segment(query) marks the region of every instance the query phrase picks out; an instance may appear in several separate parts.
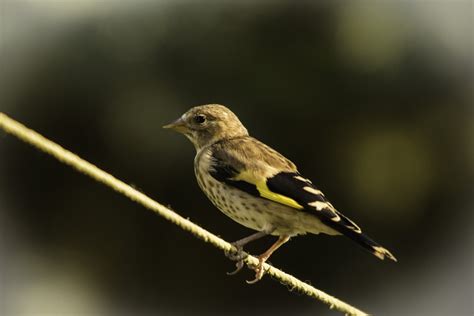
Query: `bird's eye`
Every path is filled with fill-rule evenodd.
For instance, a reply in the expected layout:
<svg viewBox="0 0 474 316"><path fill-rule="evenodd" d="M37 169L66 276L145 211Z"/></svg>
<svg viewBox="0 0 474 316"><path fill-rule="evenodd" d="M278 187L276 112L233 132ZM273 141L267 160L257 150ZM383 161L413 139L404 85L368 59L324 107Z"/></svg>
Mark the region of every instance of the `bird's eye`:
<svg viewBox="0 0 474 316"><path fill-rule="evenodd" d="M204 115L200 114L195 116L194 115L193 121L194 119L194 122L198 124L202 124L206 121L206 117Z"/></svg>

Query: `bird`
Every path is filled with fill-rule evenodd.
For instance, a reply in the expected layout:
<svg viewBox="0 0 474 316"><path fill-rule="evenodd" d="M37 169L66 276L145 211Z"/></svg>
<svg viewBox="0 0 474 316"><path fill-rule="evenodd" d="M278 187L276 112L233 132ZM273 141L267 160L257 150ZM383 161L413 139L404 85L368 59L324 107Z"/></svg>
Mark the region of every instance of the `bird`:
<svg viewBox="0 0 474 316"><path fill-rule="evenodd" d="M294 163L269 146L249 135L248 131L235 114L227 107L217 104L194 106L173 122L162 127L180 133L189 139L196 149L196 155L194 161L194 170L198 185L215 207L239 224L256 231L256 233L232 243L238 251L228 256L236 262L237 270L228 274L235 274L243 268L245 255L243 247L253 241L269 235L278 237L275 243L264 252L258 256L258 264L255 268L255 278L247 283L257 283L264 275L264 264L278 248L297 235L313 234L344 235L382 260L387 258L396 262L397 260L390 252L365 234L356 223L338 211L315 185L300 173Z"/></svg>

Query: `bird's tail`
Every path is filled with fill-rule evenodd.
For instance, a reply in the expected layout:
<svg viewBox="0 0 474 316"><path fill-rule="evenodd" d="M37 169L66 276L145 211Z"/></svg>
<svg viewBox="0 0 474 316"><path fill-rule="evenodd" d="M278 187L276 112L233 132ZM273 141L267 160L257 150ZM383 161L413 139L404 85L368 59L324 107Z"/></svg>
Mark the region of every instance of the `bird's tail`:
<svg viewBox="0 0 474 316"><path fill-rule="evenodd" d="M345 236L351 239L380 259L383 260L387 258L396 262L397 260L390 251L383 247L379 244L363 233L358 233L353 232L349 233L344 233Z"/></svg>
<svg viewBox="0 0 474 316"><path fill-rule="evenodd" d="M396 262L398 261L390 252L379 244L363 233L359 227L351 220L339 212L335 211L337 213L339 221L335 221L330 219L323 219L323 222L338 232L352 240L367 250L380 259L383 260L387 258Z"/></svg>

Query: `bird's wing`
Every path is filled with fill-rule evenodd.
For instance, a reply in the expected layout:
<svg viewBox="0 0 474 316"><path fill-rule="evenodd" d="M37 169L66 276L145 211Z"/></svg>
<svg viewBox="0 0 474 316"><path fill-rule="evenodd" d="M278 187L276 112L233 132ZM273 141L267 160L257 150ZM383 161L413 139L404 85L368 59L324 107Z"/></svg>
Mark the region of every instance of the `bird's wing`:
<svg viewBox="0 0 474 316"><path fill-rule="evenodd" d="M321 218L324 222L328 220L343 226L355 232L361 232L360 228L352 221L336 210L320 190L315 187L309 180L301 176L293 163L271 148L252 138L247 137L240 139L216 144L212 150L212 161L210 173L216 179L258 197L262 198L313 214Z"/></svg>
<svg viewBox="0 0 474 316"><path fill-rule="evenodd" d="M366 235L362 231L358 225L350 219L335 209L333 205L327 200L323 193L312 184L309 180L304 178L298 173L280 172L266 180L266 186L270 191L282 196L289 197L295 201L301 206L303 211L308 212L318 217L323 223L351 239L376 256L381 259L388 258L394 261L398 260L386 249Z"/></svg>
<svg viewBox="0 0 474 316"><path fill-rule="evenodd" d="M253 138L248 137L241 139L217 144L212 151L212 161L210 173L217 180L225 183L255 196L294 208L313 215L320 219L323 223L352 239L382 259L386 256L391 259L395 259L388 251L363 234L359 226L334 208L321 191L313 185L311 181L301 176L293 163L274 150Z"/></svg>

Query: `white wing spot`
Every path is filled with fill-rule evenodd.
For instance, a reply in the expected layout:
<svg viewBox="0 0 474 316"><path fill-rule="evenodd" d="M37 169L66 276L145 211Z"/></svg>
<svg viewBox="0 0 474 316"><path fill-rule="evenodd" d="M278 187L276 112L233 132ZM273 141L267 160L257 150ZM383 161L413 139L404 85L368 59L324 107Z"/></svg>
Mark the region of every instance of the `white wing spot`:
<svg viewBox="0 0 474 316"><path fill-rule="evenodd" d="M310 193L317 195L323 195L321 191L312 187L308 186L306 186L302 188L304 189L304 190Z"/></svg>
<svg viewBox="0 0 474 316"><path fill-rule="evenodd" d="M316 210L321 211L323 209L328 207L328 204L326 202L316 201L314 202L308 203L308 205L316 208Z"/></svg>
<svg viewBox="0 0 474 316"><path fill-rule="evenodd" d="M348 227L351 229L355 232L360 234L361 232L362 234L362 231L360 227L353 222L354 221L349 220L349 222L354 226L352 227Z"/></svg>
<svg viewBox="0 0 474 316"><path fill-rule="evenodd" d="M310 180L300 176L294 176L294 178L300 181L311 184L312 182Z"/></svg>
<svg viewBox="0 0 474 316"><path fill-rule="evenodd" d="M308 203L308 205L316 208L316 210L321 211L324 209L325 209L331 212L333 216L333 217L330 218L332 221L337 222L341 221L341 218L337 212L335 212L333 207L330 203L326 202L316 201L314 202Z"/></svg>

